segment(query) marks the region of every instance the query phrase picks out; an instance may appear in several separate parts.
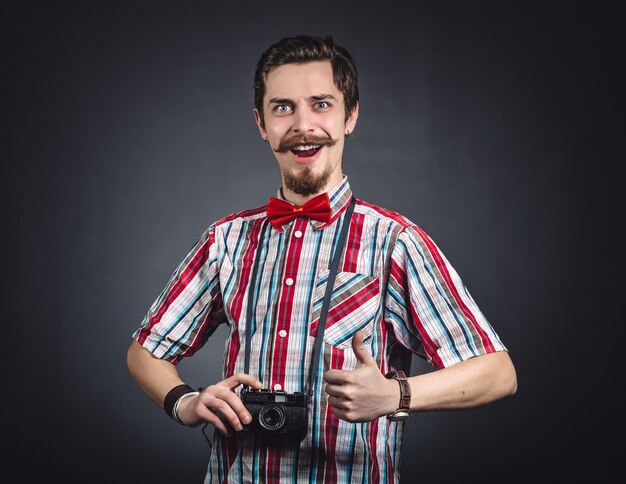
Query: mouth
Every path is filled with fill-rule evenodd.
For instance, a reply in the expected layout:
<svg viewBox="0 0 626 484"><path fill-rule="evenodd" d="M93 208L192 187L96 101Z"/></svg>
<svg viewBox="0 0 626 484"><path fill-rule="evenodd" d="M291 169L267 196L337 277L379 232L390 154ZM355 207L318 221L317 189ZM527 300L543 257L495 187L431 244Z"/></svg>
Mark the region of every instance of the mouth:
<svg viewBox="0 0 626 484"><path fill-rule="evenodd" d="M294 159L301 162L311 162L323 147L333 147L338 141L329 136L297 135L290 138L285 138L281 139L279 145L272 150L278 153L286 153L290 152Z"/></svg>
<svg viewBox="0 0 626 484"><path fill-rule="evenodd" d="M289 150L297 157L302 159L309 158L313 156L321 149L323 145L309 144L305 144L301 145L297 145Z"/></svg>

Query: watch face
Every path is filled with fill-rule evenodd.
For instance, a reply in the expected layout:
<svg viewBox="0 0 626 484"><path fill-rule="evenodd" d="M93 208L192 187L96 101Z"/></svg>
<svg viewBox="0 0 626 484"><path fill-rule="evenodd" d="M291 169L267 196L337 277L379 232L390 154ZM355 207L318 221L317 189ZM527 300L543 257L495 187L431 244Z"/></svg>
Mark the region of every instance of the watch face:
<svg viewBox="0 0 626 484"><path fill-rule="evenodd" d="M387 419L391 421L402 421L407 419L410 417L410 413L408 410L400 409L387 416Z"/></svg>

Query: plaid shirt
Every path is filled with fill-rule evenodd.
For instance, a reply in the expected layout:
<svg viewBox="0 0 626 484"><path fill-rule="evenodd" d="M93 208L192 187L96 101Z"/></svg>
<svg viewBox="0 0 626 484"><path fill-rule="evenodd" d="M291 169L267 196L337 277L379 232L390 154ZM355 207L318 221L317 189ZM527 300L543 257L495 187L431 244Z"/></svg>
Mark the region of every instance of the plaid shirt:
<svg viewBox="0 0 626 484"><path fill-rule="evenodd" d="M383 374L392 369L410 370L410 353L418 354L439 369L479 355L506 350L445 257L424 231L399 214L357 200L329 309L317 383L309 413L308 434L300 444L263 445L253 432L240 432L228 439L215 432L213 450L205 482L399 482L400 452L403 424L382 418L367 423L350 423L333 416L323 389L323 373L329 369L355 370L357 362L350 343L354 331L363 330L365 345L376 360ZM264 388L294 392L307 392L312 353L331 257L352 192L346 178L329 193L333 216L329 223L298 218L278 230L269 225L264 207L237 213L210 226L183 260L133 336L157 357L176 363L200 349L219 324L226 322L230 328L225 346L224 378L244 370L246 314L250 284L256 284L253 307L250 374L260 379ZM250 280L256 254L260 257L257 281ZM262 241L258 239L263 225L267 225Z"/></svg>

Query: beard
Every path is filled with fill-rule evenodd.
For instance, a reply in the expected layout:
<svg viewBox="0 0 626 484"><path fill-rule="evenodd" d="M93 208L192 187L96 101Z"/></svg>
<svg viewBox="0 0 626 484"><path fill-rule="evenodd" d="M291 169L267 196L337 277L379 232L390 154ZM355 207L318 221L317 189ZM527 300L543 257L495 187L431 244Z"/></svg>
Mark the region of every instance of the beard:
<svg viewBox="0 0 626 484"><path fill-rule="evenodd" d="M309 167L303 167L296 175L284 169L282 173L286 188L301 196L309 196L319 193L327 184L330 178L332 171L330 167L328 167L319 175L314 175Z"/></svg>

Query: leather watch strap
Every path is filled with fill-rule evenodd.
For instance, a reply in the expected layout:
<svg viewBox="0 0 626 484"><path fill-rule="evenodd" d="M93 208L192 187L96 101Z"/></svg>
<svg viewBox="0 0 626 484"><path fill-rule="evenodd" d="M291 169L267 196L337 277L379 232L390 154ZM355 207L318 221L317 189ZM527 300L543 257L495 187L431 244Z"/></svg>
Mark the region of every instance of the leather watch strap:
<svg viewBox="0 0 626 484"><path fill-rule="evenodd" d="M411 388L406 376L402 370L393 370L385 374L386 378L394 379L398 381L400 389L400 400L398 409L386 417L390 420L406 420L410 415L411 392Z"/></svg>

